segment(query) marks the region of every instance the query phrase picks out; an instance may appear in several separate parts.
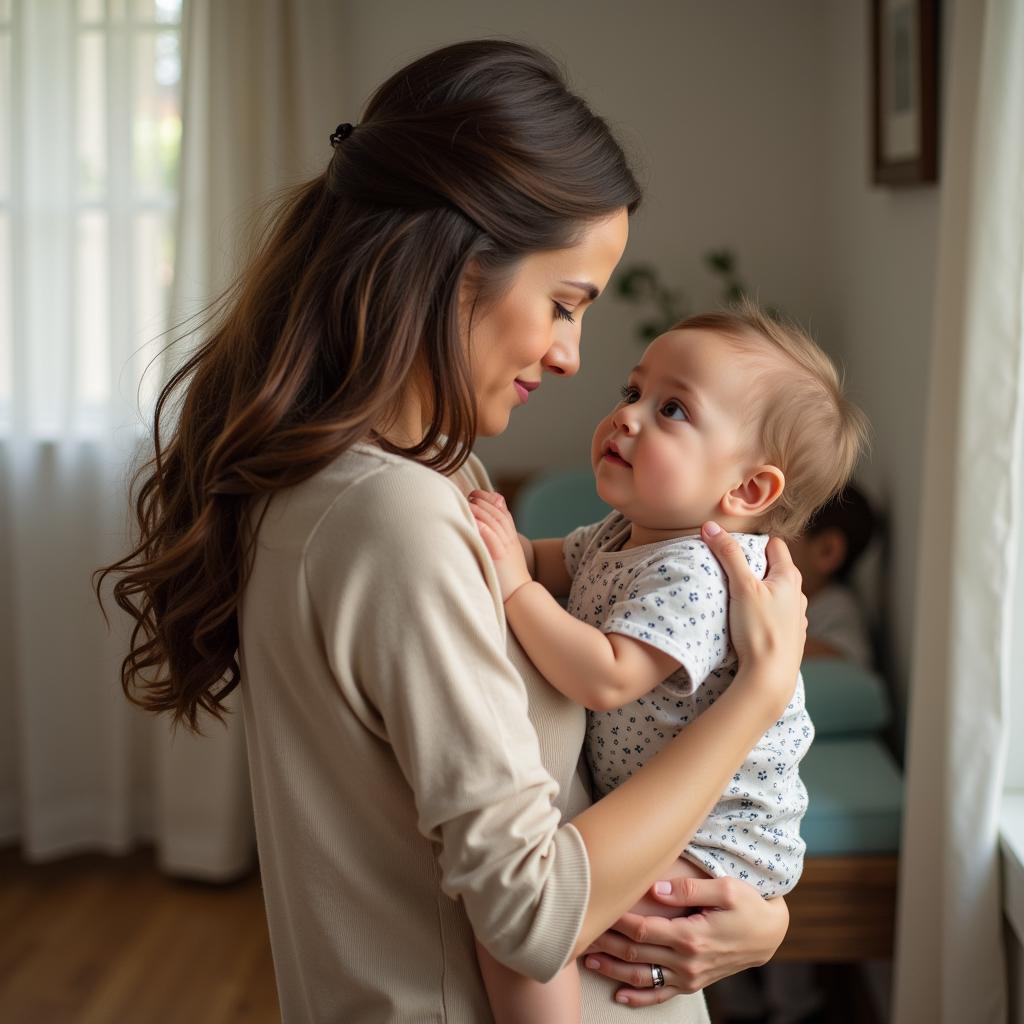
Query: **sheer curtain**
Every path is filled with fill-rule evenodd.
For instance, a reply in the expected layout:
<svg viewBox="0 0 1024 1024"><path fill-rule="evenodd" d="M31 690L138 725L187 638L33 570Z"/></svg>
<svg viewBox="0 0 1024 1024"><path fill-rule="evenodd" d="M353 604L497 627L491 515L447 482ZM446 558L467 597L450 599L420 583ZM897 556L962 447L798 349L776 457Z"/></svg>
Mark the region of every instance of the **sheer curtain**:
<svg viewBox="0 0 1024 1024"><path fill-rule="evenodd" d="M154 839L167 871L212 879L232 877L251 863L250 805L240 724L206 726L206 739L170 735L167 723L137 712L121 696L118 667L126 647L127 623L115 614L108 632L89 587L92 569L123 554L130 540L125 487L131 464L145 456L148 412L167 369L192 343L184 338L161 360L162 330L208 302L233 274L234 244L253 200L317 167L329 156L328 133L353 108L340 79L343 6L319 0L185 0L132 0L11 0L0 4L0 300L0 363L0 841L18 841L28 858L44 859L83 849L123 852L140 839ZM175 155L183 125L180 173Z"/></svg>
<svg viewBox="0 0 1024 1024"><path fill-rule="evenodd" d="M938 287L928 413L914 669L911 688L894 1015L897 1024L973 1022L991 1024L1006 1020L1006 996L997 838L1008 728L1012 582L1022 521L1018 479L1021 463L1022 355L1024 332L1024 7L1018 0L973 0L952 5L951 64L947 86Z"/></svg>
<svg viewBox="0 0 1024 1024"><path fill-rule="evenodd" d="M316 0L296 4L283 0L189 0L185 18L184 128L178 245L172 304L173 321L183 323L206 306L231 281L237 269L236 255L265 200L278 188L320 171L331 153L327 138L340 116L336 114L347 91L343 78L344 5ZM242 720L231 715L226 730L210 723L202 737L180 732L160 758L164 844L161 861L176 873L209 876L211 864L223 875L242 865L251 846L250 799ZM196 339L185 338L168 353L164 376L182 359ZM233 710L236 694L227 704Z"/></svg>
<svg viewBox="0 0 1024 1024"><path fill-rule="evenodd" d="M108 4L98 0L16 0L7 6L4 95L9 118L4 122L9 255L0 265L9 295L0 361L0 544L6 571L0 574L0 618L4 623L0 782L3 836L18 839L27 857L41 859L85 848L120 852L154 829L152 745L155 725L134 713L119 694L118 664L125 642L123 621L108 634L90 589L90 572L126 546L125 470L143 435L139 406L149 404L154 383L141 372L156 349L148 342L163 328L172 257L180 66L179 5L171 0Z"/></svg>

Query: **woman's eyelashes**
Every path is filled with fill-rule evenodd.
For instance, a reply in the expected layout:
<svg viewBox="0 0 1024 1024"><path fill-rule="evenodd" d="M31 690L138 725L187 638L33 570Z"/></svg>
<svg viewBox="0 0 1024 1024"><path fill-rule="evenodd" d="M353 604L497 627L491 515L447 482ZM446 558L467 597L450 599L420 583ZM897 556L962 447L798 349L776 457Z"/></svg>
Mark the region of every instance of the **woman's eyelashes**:
<svg viewBox="0 0 1024 1024"><path fill-rule="evenodd" d="M558 302L554 300L554 307L556 317L571 324L575 323L575 318L569 310Z"/></svg>

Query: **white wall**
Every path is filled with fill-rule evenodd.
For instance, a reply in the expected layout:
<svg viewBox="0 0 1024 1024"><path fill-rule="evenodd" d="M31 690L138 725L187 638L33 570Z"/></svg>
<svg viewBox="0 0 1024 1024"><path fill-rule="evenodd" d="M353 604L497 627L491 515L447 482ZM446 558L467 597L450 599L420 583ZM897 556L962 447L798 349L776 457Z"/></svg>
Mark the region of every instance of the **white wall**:
<svg viewBox="0 0 1024 1024"><path fill-rule="evenodd" d="M862 469L863 478L888 514L888 551L882 584L887 628L886 670L904 714L909 679L923 455L925 405L935 279L940 185L897 190L874 187L869 183L870 77L867 4L830 0L824 7L828 61L824 85L828 98L824 203L828 213L828 236L822 255L829 268L824 277L827 337L846 368L849 392L870 416L874 431L872 456Z"/></svg>
<svg viewBox="0 0 1024 1024"><path fill-rule="evenodd" d="M762 299L807 324L823 346L846 364L851 392L875 423L874 454L862 474L889 511L892 551L884 582L890 625L888 670L902 701L909 672L924 397L934 272L937 189L884 190L869 186L868 4L863 0L719 0L659 0L568 2L455 0L414 5L395 0L350 0L350 99L335 120L354 119L371 91L391 70L435 45L483 35L505 35L542 45L566 64L573 85L611 122L636 159L646 186L645 206L634 220L624 262L652 261L687 291L694 310L718 304L717 286L700 264L705 250L727 244L739 253L742 274ZM581 375L573 382L548 380L504 436L482 442L477 449L495 474L587 464L590 435L642 348L631 334L636 312L608 295L586 317Z"/></svg>

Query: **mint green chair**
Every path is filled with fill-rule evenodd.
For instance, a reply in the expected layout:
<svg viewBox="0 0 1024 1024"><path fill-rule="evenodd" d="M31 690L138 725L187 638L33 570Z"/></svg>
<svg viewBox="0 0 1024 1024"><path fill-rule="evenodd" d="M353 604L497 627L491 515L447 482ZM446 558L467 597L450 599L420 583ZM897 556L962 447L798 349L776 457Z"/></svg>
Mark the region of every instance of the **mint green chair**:
<svg viewBox="0 0 1024 1024"><path fill-rule="evenodd" d="M534 478L522 488L516 498L513 512L519 531L531 539L564 536L577 527L602 520L612 510L597 495L592 471L588 469L550 473Z"/></svg>

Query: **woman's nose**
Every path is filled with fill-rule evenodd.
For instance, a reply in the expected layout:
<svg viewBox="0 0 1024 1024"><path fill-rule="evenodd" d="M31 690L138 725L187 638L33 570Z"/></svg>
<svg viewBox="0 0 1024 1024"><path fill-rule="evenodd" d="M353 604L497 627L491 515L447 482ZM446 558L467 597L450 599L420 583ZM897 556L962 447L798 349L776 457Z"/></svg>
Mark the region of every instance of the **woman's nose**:
<svg viewBox="0 0 1024 1024"><path fill-rule="evenodd" d="M576 374L580 368L579 345L579 340L576 336L569 338L560 338L553 343L542 360L543 367L550 372L560 375L571 376Z"/></svg>

